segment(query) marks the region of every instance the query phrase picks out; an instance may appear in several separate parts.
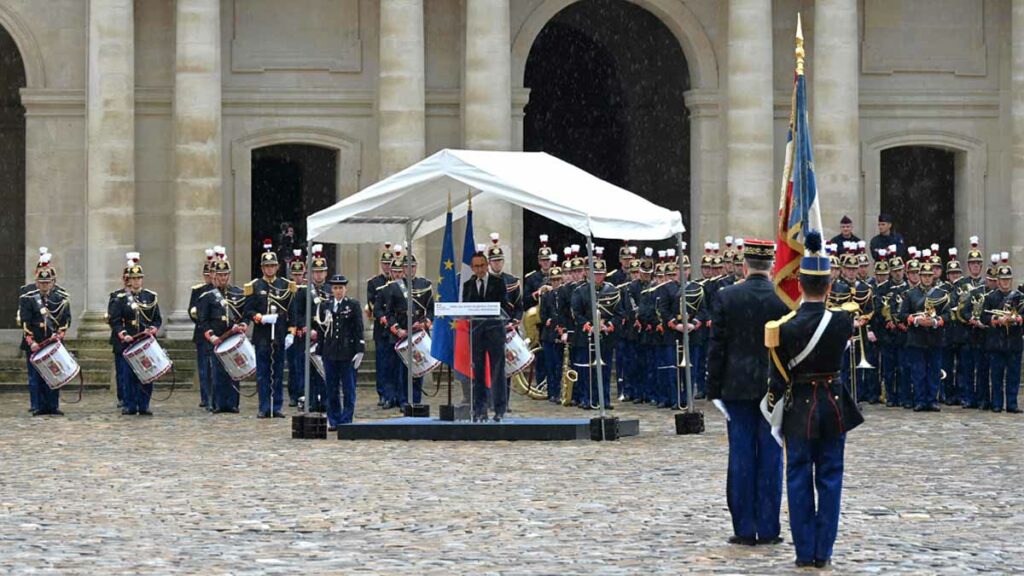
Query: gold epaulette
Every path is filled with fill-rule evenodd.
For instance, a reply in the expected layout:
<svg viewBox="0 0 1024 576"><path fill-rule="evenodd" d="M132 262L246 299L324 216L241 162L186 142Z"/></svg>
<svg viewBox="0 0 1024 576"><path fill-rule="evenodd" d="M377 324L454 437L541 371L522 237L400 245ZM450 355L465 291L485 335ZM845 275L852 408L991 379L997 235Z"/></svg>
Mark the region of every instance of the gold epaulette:
<svg viewBox="0 0 1024 576"><path fill-rule="evenodd" d="M297 290L297 285L295 281L289 280L288 291L294 294Z"/></svg>
<svg viewBox="0 0 1024 576"><path fill-rule="evenodd" d="M796 311L791 311L779 319L766 322L765 327L765 337L764 335L765 346L769 348L774 348L779 346L780 342L780 327L786 322L796 315Z"/></svg>
<svg viewBox="0 0 1024 576"><path fill-rule="evenodd" d="M251 296L254 291L253 285L256 280L253 280L243 285L243 296Z"/></svg>
<svg viewBox="0 0 1024 576"><path fill-rule="evenodd" d="M537 273L537 270L535 270L528 272L524 277L524 279L529 277Z"/></svg>
<svg viewBox="0 0 1024 576"><path fill-rule="evenodd" d="M205 283L199 283L201 284L197 284L191 287L192 290L196 290L205 286Z"/></svg>

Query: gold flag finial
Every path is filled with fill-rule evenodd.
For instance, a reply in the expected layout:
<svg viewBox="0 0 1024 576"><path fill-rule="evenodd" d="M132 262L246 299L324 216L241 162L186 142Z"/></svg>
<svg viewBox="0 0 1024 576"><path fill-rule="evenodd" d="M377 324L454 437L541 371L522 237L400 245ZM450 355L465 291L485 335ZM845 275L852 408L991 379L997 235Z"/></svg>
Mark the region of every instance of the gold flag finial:
<svg viewBox="0 0 1024 576"><path fill-rule="evenodd" d="M797 18L796 38L795 42L796 46L795 50L796 62L796 75L804 75L804 60L805 56L804 43L804 39L802 29L802 25L800 13L798 11Z"/></svg>
<svg viewBox="0 0 1024 576"><path fill-rule="evenodd" d="M467 191L468 209L470 211L472 211L472 192L473 191L469 190Z"/></svg>
<svg viewBox="0 0 1024 576"><path fill-rule="evenodd" d="M447 211L450 212L452 211L451 194L449 190L447 201L448 199L447 207Z"/></svg>

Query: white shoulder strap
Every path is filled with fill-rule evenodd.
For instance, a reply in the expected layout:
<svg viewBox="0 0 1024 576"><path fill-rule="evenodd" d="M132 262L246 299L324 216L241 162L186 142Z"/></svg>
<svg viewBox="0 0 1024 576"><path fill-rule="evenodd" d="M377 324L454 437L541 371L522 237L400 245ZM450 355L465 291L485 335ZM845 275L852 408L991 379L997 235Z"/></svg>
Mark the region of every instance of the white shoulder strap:
<svg viewBox="0 0 1024 576"><path fill-rule="evenodd" d="M788 363L787 367L791 370L807 358L817 345L832 317L832 312L826 309L817 327L810 340L802 351Z"/></svg>

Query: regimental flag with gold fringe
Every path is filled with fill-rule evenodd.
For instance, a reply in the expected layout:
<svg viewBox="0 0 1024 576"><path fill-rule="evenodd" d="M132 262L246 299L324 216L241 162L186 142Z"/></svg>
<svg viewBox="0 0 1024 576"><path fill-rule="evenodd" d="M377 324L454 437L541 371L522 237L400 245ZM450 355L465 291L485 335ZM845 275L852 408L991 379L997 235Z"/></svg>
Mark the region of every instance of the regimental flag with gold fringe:
<svg viewBox="0 0 1024 576"><path fill-rule="evenodd" d="M802 294L799 284L799 265L804 252L804 239L811 230L822 232L819 197L817 192L812 150L811 133L809 126L804 69L804 51L801 21L798 13L796 39L796 68L782 185L776 241L776 258L773 274L777 294L792 310L797 308Z"/></svg>

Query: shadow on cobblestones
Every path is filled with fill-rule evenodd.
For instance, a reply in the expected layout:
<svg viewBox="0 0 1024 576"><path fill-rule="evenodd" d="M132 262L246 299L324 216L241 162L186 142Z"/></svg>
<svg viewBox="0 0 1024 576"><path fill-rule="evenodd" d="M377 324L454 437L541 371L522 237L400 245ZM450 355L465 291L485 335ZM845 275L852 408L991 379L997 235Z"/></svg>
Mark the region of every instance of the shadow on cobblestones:
<svg viewBox="0 0 1024 576"><path fill-rule="evenodd" d="M793 555L783 503L784 546L736 549L724 543L731 531L724 495L727 444L722 418L705 406L709 429L704 436L675 437L671 412L629 405L614 414L641 418L641 436L614 443L393 443L290 440L290 420L256 420L253 400L243 399L243 415L210 415L197 408L194 391L154 407L154 418L120 417L107 393L90 393L63 418L28 416L26 395L4 394L0 417L0 570L13 575L37 570L78 573L295 573L300 569L324 573L586 573L617 574L738 573L777 574L791 570ZM868 407L866 425L852 433L848 444L843 516L834 561L837 572L918 573L1016 572L1024 552L1021 471L1024 417L948 409L939 414L914 414L903 410ZM569 410L515 398L516 415L566 415ZM361 397L357 418L385 418L367 389Z"/></svg>

